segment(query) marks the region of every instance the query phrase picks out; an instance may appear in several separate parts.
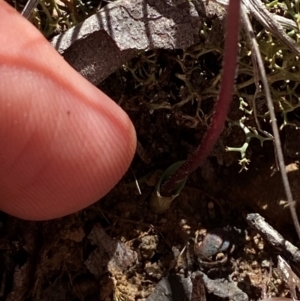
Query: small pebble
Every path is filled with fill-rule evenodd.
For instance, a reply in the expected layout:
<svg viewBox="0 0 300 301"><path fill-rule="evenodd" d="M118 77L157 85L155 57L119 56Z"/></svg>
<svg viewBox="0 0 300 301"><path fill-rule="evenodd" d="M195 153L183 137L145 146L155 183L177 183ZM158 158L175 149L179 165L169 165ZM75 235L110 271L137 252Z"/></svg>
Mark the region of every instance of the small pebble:
<svg viewBox="0 0 300 301"><path fill-rule="evenodd" d="M215 229L215 230L208 233L207 234L202 241L203 242L196 242L194 249L195 249L195 254L199 256L211 257L211 256L215 255L220 252L225 252L229 249L230 245L230 243L228 239L228 232L221 228L217 229Z"/></svg>
<svg viewBox="0 0 300 301"><path fill-rule="evenodd" d="M265 259L265 261L264 259L261 263L261 267L264 268L270 268L270 261Z"/></svg>

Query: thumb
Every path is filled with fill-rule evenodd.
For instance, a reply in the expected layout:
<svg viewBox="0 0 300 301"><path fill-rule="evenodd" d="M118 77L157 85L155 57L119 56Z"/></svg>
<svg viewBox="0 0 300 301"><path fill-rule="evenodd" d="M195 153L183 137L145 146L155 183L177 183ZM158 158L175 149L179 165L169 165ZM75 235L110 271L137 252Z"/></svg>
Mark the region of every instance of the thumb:
<svg viewBox="0 0 300 301"><path fill-rule="evenodd" d="M32 25L4 2L0 0L0 160L0 209L20 218L35 220L51 219L75 212L93 203L106 194L120 179L127 169L132 159L136 143L135 131L126 113L104 94L73 70Z"/></svg>

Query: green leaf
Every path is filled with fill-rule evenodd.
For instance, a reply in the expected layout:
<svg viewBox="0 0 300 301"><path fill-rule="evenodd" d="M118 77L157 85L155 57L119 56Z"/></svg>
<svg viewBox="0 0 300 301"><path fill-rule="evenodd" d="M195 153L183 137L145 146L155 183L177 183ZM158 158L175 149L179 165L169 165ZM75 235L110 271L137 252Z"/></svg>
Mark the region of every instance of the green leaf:
<svg viewBox="0 0 300 301"><path fill-rule="evenodd" d="M182 181L179 183L177 187L174 187L174 193L172 196L168 197L161 196L160 192L160 188L163 182L177 169L186 161L178 161L167 168L160 178L156 186L154 191L151 196L150 201L150 207L153 212L157 214L159 214L163 213L170 208L170 206L173 200L178 196L185 185L187 180L187 177Z"/></svg>

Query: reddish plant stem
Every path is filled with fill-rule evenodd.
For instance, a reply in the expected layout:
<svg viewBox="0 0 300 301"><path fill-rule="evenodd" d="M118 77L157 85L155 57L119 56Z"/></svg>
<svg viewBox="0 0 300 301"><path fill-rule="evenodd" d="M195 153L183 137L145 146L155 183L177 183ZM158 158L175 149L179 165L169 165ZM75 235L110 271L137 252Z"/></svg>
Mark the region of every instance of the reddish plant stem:
<svg viewBox="0 0 300 301"><path fill-rule="evenodd" d="M199 167L208 156L220 135L223 130L230 106L232 98L235 76L238 54L239 25L240 21L240 0L230 0L227 11L226 30L224 61L224 65L221 80L221 86L217 103L216 103L214 112L211 123L201 143L186 161L161 185L160 194L165 197L171 196L179 183Z"/></svg>

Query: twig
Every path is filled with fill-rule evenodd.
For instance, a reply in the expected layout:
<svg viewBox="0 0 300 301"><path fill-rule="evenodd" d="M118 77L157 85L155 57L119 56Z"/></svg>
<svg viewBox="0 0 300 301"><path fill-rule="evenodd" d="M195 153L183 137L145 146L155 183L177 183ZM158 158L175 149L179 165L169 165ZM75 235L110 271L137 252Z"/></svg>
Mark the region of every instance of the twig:
<svg viewBox="0 0 300 301"><path fill-rule="evenodd" d="M271 123L274 139L276 153L283 183L292 218L294 223L297 234L300 240L300 226L299 222L295 208L295 203L293 200L292 194L287 175L285 169L285 165L278 128L273 103L265 70L264 63L260 54L259 47L254 34L251 23L245 10L244 6L242 6L242 17L251 47L255 53L257 62L259 68L267 102L268 107L270 116Z"/></svg>
<svg viewBox="0 0 300 301"><path fill-rule="evenodd" d="M269 31L279 40L290 49L290 50L300 56L300 48L297 44L292 38L288 36L279 22L275 20L274 15L269 12L263 3L259 0L243 0L243 3L255 18L262 24L265 29Z"/></svg>
<svg viewBox="0 0 300 301"><path fill-rule="evenodd" d="M253 214L248 214L246 218L247 222L251 227L255 229L268 241L271 246L275 247L295 263L299 266L300 260L300 250L295 246L288 241L284 239L282 235L277 232L273 227L269 225L261 215L255 213Z"/></svg>
<svg viewBox="0 0 300 301"><path fill-rule="evenodd" d="M26 5L21 13L21 15L25 17L27 19L28 19L30 15L34 8L38 5L39 1L40 0L28 0L26 4Z"/></svg>
<svg viewBox="0 0 300 301"><path fill-rule="evenodd" d="M300 56L300 48L297 44L292 38L288 36L284 30L285 28L298 29L296 22L290 19L270 13L265 6L260 0L242 0L242 1L246 8L249 12L266 30L270 32L293 52ZM222 6L228 6L228 0L213 0Z"/></svg>

